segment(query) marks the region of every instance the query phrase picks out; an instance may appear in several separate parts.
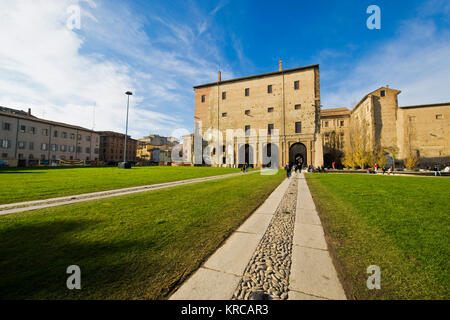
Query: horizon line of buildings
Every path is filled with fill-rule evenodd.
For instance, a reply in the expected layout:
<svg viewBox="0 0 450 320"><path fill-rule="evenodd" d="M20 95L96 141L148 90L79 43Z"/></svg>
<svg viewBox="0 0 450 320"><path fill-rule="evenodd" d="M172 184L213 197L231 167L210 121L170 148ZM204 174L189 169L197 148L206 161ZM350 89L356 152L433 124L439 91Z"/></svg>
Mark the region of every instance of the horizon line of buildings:
<svg viewBox="0 0 450 320"><path fill-rule="evenodd" d="M398 95L402 92L385 86L369 93L351 110L344 108L322 109L320 94L320 80L319 65L315 65L283 70L281 59L278 71L226 80L222 80L220 71L217 81L200 85L194 86L195 98L194 132L204 138L198 150L194 150L194 133L183 137L183 155L185 163L202 164L206 155L212 166L232 166L247 163L256 167L265 167L264 154L275 154L278 166L283 167L287 164L300 163L316 167L336 165L342 165L342 156L363 143L369 152L377 150L393 150L385 154L389 165L402 165L410 154L417 157L421 166L450 163L450 102L422 105L398 106ZM243 137L227 137L227 132L239 132L243 132ZM253 133L261 131L267 133L263 140ZM272 135L275 130L280 134L276 136ZM212 135L207 132L217 132Z"/></svg>
<svg viewBox="0 0 450 320"><path fill-rule="evenodd" d="M12 167L21 166L50 165L55 162L70 164L78 164L95 161L102 162L109 165L115 165L124 160L124 146L125 134L111 131L96 131L70 124L43 119L32 115L30 108L26 111L9 108L0 106L0 166L8 166ZM142 161L158 163L167 162L170 157L170 149L168 145L173 146L178 143L176 138L168 137L163 137L154 134L137 140L127 136L127 161L134 162ZM145 154L137 151L145 146L150 154L140 158ZM159 156L158 149L162 149L163 156ZM149 144L153 148L147 148Z"/></svg>

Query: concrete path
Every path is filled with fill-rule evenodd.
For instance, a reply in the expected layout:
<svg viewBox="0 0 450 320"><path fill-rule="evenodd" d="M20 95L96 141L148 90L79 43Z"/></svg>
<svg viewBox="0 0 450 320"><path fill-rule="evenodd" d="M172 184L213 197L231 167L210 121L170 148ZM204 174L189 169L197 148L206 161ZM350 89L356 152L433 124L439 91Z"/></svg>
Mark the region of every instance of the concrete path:
<svg viewBox="0 0 450 320"><path fill-rule="evenodd" d="M241 280L245 270L270 224L290 184L290 180L285 179L268 198L226 241L192 276L185 281L168 300L230 300ZM323 229L303 173L294 175L292 179L298 179L298 188L295 225L294 230L291 270L289 280L289 300L346 299L344 291L340 282L328 251Z"/></svg>
<svg viewBox="0 0 450 320"><path fill-rule="evenodd" d="M296 221L294 231L292 259L289 290L289 300L307 300L328 299L345 300L346 296L342 286L339 280L330 255L328 249L324 234L323 228L303 173L298 176L298 190L296 214Z"/></svg>
<svg viewBox="0 0 450 320"><path fill-rule="evenodd" d="M289 185L289 180L285 179L274 191L269 197L226 241L169 299L171 300L230 300L239 283L250 260L272 219Z"/></svg>
<svg viewBox="0 0 450 320"><path fill-rule="evenodd" d="M184 185L207 181L232 177L244 174L238 171L238 173L236 173L214 176L190 179L150 185L126 188L104 191L69 196L32 201L27 202L15 203L0 205L0 215L4 215L21 212L41 209L58 206L72 204L87 201L124 195L167 188L171 187ZM251 171L245 174L259 173L261 171L255 170L256 171Z"/></svg>

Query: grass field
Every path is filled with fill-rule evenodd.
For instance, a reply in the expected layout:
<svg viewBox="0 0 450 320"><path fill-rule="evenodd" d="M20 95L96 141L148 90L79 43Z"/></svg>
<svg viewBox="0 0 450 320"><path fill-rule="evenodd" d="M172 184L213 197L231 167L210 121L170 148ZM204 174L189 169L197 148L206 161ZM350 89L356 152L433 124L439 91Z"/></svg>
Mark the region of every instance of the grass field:
<svg viewBox="0 0 450 320"><path fill-rule="evenodd" d="M198 167L135 167L129 170L119 169L115 167L88 167L86 168L47 168L25 169L0 169L0 204L4 204L50 198L64 196L129 187L154 184L173 181L218 175L230 173L239 172L240 169L224 168Z"/></svg>
<svg viewBox="0 0 450 320"><path fill-rule="evenodd" d="M262 202L285 177L281 170L277 175L268 176L257 174L248 174L224 179L106 199L24 213L0 216L0 299L165 299L171 290L199 266ZM70 291L66 287L66 268L70 265L78 265L81 269L81 290Z"/></svg>
<svg viewBox="0 0 450 320"><path fill-rule="evenodd" d="M450 279L450 179L444 178L378 176L357 174L307 174L307 181L321 217L330 244L332 248L349 297L355 299L449 299ZM368 265L378 265L381 269L381 290L367 290L366 281L369 276L366 272Z"/></svg>

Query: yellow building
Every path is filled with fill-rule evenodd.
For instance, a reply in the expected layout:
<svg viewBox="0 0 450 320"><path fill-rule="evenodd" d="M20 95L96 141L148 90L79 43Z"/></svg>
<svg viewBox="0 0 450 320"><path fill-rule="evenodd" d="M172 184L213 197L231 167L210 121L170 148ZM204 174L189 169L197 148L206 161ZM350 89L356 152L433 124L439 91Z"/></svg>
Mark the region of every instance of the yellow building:
<svg viewBox="0 0 450 320"><path fill-rule="evenodd" d="M368 149L373 150L378 149L385 150L391 165L393 160L391 155L395 151L396 166L402 166L407 158L411 156L416 156L421 167L429 167L435 164L442 164L450 163L450 103L444 103L410 106L398 106L398 96L402 91L389 88L389 86L384 86L368 94L349 112L339 109L329 109L321 111L322 134L324 135L328 133L325 121L330 125L343 121L344 126L340 128L333 128L339 135L343 135L343 145L341 150L345 151L351 141L356 142L355 137L362 138L357 143L367 143ZM324 144L324 153L328 154L328 150ZM324 141L328 140L325 135Z"/></svg>
<svg viewBox="0 0 450 320"><path fill-rule="evenodd" d="M200 164L205 161L205 157L214 166L234 166L246 163L259 167L271 164L264 161L263 155L270 155L278 167L300 160L305 164L312 164L320 167L323 163L322 143L319 130L320 94L319 66L315 65L291 69L283 70L280 60L279 71L222 81L220 71L217 82L195 86L195 130L210 146L207 150L201 145L200 149L194 149L194 162Z"/></svg>

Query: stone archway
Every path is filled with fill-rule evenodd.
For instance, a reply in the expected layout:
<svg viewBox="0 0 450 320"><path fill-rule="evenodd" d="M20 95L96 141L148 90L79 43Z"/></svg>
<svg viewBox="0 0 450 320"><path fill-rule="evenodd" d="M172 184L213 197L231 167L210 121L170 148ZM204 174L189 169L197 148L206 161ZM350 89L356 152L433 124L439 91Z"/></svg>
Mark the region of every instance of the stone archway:
<svg viewBox="0 0 450 320"><path fill-rule="evenodd" d="M307 165L307 150L306 146L302 143L295 143L290 147L289 152L289 164L292 165L297 165L301 164L303 167Z"/></svg>
<svg viewBox="0 0 450 320"><path fill-rule="evenodd" d="M241 167L246 163L251 167L253 168L254 166L254 151L252 146L248 144L245 144L240 147L238 151L238 165L239 169Z"/></svg>
<svg viewBox="0 0 450 320"><path fill-rule="evenodd" d="M277 144L269 143L264 145L263 149L262 162L263 160L262 167L265 168L269 167L272 168L279 168L279 149ZM267 163L264 163L266 159Z"/></svg>

